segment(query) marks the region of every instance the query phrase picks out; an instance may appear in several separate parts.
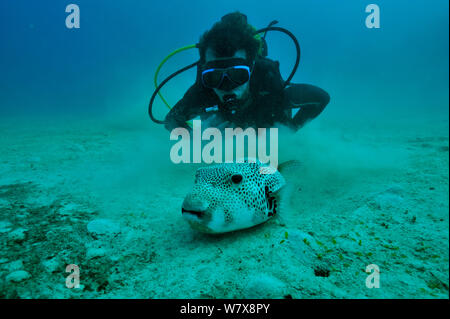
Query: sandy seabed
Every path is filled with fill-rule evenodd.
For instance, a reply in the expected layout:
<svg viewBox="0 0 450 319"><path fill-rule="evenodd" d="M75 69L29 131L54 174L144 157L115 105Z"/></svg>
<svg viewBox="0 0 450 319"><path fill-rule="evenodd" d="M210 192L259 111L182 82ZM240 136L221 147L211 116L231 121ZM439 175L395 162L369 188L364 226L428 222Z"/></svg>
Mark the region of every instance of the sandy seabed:
<svg viewBox="0 0 450 319"><path fill-rule="evenodd" d="M291 187L278 216L264 224L247 230L216 236L200 234L191 229L181 216L181 202L193 184L195 169L202 165L176 165L170 162L169 149L173 143L162 128L108 124L81 121L39 122L1 121L0 129L0 298L449 298L449 152L448 123L446 119L441 121L396 125L347 125L317 121L310 124L293 136L280 138L280 160L298 159L302 165L283 173ZM80 270L80 288L66 288L67 264L77 264ZM366 288L366 267L372 264L379 266L379 288Z"/></svg>

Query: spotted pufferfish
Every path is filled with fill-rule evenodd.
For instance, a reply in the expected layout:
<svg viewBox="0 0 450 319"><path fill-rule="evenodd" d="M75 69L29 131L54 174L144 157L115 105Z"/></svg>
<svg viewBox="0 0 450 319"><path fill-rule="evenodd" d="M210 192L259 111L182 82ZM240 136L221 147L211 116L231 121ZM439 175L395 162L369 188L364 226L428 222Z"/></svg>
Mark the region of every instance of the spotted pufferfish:
<svg viewBox="0 0 450 319"><path fill-rule="evenodd" d="M287 183L280 171L255 159L246 159L240 163L223 163L200 168L196 171L195 182L192 190L185 198L182 205L182 215L192 228L205 233L224 233L252 227L267 221L278 213L281 191ZM278 166L289 166L291 161Z"/></svg>

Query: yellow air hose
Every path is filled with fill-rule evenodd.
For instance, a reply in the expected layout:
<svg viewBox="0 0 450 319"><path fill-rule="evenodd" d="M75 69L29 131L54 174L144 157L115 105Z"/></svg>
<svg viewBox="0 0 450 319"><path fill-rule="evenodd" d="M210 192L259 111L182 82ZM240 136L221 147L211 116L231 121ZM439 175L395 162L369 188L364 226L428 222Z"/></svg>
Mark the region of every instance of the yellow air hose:
<svg viewBox="0 0 450 319"><path fill-rule="evenodd" d="M159 65L155 73L154 78L155 90L158 86L157 78L161 68L167 60L173 56L174 55L178 53L189 49L196 48L196 44L192 44L194 45L190 45L179 48L172 52L163 59ZM168 103L164 98L160 92L158 92L158 94L161 99L168 108L171 109L171 107Z"/></svg>

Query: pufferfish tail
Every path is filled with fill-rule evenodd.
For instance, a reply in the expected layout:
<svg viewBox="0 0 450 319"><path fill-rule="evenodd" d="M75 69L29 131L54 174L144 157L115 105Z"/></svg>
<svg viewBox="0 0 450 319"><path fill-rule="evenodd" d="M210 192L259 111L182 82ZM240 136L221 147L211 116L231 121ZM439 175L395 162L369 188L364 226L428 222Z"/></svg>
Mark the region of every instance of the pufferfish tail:
<svg viewBox="0 0 450 319"><path fill-rule="evenodd" d="M276 214L275 214L279 222L284 223L286 216L290 214L293 210L291 204L291 199L293 195L294 191L294 183L290 182L289 174L295 171L303 166L301 162L297 160L290 160L282 162L278 166L278 171L282 174L285 179L285 184L277 191L272 193L272 195L275 199L277 206L275 210Z"/></svg>

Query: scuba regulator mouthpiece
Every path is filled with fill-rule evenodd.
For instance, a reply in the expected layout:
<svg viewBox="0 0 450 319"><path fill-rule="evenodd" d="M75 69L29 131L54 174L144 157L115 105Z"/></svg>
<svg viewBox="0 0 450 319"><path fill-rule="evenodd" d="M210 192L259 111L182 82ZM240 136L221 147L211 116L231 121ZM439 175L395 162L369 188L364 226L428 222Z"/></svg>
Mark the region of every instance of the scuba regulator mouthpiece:
<svg viewBox="0 0 450 319"><path fill-rule="evenodd" d="M227 94L229 95L224 95L223 100L224 107L225 106L229 108L235 106L237 106L238 102L238 100L236 94Z"/></svg>
<svg viewBox="0 0 450 319"><path fill-rule="evenodd" d="M223 96L223 102L221 106L222 110L228 113L234 114L236 110L238 107L238 103L237 96L234 94L228 94Z"/></svg>

